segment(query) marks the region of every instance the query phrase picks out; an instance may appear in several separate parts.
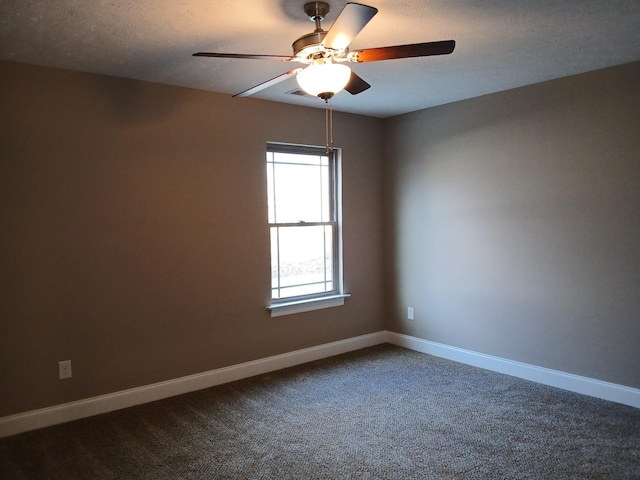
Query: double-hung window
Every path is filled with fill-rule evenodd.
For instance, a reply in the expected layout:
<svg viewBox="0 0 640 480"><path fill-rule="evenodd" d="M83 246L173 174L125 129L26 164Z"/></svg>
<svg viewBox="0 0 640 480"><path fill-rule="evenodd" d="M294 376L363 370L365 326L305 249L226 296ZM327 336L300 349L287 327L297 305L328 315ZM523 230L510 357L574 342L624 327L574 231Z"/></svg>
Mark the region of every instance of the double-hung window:
<svg viewBox="0 0 640 480"><path fill-rule="evenodd" d="M271 247L271 303L269 307L273 316L339 305L343 302L340 221L340 164L339 151L335 149L327 153L326 148L272 143L268 143L266 162L267 169L268 219Z"/></svg>

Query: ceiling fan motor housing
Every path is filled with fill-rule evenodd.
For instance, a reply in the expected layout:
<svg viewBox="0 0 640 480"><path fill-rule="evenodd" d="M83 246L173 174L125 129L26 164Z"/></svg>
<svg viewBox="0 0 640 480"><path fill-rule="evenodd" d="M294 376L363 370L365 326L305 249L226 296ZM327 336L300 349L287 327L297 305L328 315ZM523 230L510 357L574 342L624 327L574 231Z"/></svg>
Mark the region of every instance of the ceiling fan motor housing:
<svg viewBox="0 0 640 480"><path fill-rule="evenodd" d="M316 31L302 36L296 40L292 44L294 55L301 58L308 58L325 50L321 45L323 40L326 35L327 31Z"/></svg>

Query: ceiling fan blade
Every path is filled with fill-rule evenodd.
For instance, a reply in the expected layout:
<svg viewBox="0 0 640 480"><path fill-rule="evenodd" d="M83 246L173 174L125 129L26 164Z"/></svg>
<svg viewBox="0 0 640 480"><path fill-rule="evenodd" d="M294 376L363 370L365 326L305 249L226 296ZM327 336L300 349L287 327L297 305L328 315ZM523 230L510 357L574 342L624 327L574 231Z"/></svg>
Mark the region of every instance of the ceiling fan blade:
<svg viewBox="0 0 640 480"><path fill-rule="evenodd" d="M356 3L347 3L346 5L327 33L322 43L324 47L336 50L342 50L348 47L348 46L355 37L376 14L378 11L376 8Z"/></svg>
<svg viewBox="0 0 640 480"><path fill-rule="evenodd" d="M192 56L201 57L229 58L244 59L276 60L287 61L291 61L294 57L289 56L271 55L247 54L216 53L204 52L194 53Z"/></svg>
<svg viewBox="0 0 640 480"><path fill-rule="evenodd" d="M384 60L418 57L438 55L443 55L452 53L455 47L455 40L420 43L376 48L353 51L349 53L349 60L356 62L368 62Z"/></svg>
<svg viewBox="0 0 640 480"><path fill-rule="evenodd" d="M350 78L347 85L343 88L351 94L354 95L358 94L370 88L372 86L369 84L356 74L352 70Z"/></svg>
<svg viewBox="0 0 640 480"><path fill-rule="evenodd" d="M282 74L264 82L257 85L237 94L233 95L233 97L246 97L254 94L260 91L270 87L287 79L298 74L298 73L304 69L300 67L301 68L296 68Z"/></svg>

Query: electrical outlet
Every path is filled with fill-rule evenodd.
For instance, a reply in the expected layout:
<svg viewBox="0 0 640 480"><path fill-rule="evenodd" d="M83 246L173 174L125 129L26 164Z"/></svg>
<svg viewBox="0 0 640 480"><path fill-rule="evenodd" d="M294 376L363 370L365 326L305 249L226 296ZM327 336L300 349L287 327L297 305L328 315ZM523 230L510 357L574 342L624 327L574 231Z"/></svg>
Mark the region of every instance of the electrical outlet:
<svg viewBox="0 0 640 480"><path fill-rule="evenodd" d="M408 307L407 312L407 317L409 320L413 320L415 319L414 314L414 308L412 307Z"/></svg>
<svg viewBox="0 0 640 480"><path fill-rule="evenodd" d="M59 364L59 380L71 378L72 377L72 373L71 360L67 360L63 361L60 361Z"/></svg>

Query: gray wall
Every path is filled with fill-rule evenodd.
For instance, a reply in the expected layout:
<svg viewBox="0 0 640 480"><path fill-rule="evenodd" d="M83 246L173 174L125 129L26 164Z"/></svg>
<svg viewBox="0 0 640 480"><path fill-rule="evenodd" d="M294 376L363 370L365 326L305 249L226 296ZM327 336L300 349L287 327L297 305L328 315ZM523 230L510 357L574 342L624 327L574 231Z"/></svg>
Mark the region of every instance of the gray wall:
<svg viewBox="0 0 640 480"><path fill-rule="evenodd" d="M343 148L345 285L352 296L343 307L271 319L266 309L270 293L269 240L267 228L265 147L267 141L324 144L324 111L291 106L89 74L0 62L0 386L0 416L21 412L139 386L376 331L383 330L381 207L381 119L335 113L335 143ZM67 359L73 362L73 380L57 380L57 361Z"/></svg>
<svg viewBox="0 0 640 480"><path fill-rule="evenodd" d="M386 222L387 313L388 329L457 347L638 388L640 384L640 62L517 89L388 119L385 124L386 141L385 180ZM406 321L406 306L414 306L416 321Z"/></svg>

